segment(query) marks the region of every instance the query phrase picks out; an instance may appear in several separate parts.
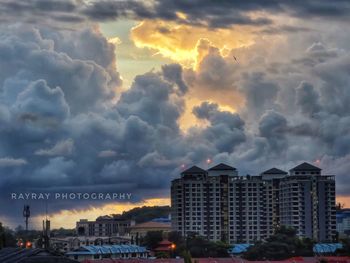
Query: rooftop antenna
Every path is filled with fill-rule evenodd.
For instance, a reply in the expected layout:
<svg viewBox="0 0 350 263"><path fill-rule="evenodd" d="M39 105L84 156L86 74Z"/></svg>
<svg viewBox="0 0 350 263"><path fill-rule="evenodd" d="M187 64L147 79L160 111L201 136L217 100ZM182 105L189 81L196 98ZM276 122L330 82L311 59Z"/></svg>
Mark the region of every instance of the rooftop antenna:
<svg viewBox="0 0 350 263"><path fill-rule="evenodd" d="M24 205L23 214L24 219L25 217L26 230L26 234L28 231L28 222L30 215L30 206L28 205Z"/></svg>

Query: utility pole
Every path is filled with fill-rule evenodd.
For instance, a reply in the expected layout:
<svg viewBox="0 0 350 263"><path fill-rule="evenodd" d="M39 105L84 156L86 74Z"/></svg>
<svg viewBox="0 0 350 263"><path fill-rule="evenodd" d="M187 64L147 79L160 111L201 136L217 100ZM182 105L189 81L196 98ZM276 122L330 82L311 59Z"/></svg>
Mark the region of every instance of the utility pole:
<svg viewBox="0 0 350 263"><path fill-rule="evenodd" d="M25 219L26 228L25 235L25 240L24 244L23 244L25 248L31 248L32 244L31 243L28 239L28 222L30 215L30 206L28 205L24 205L23 212L23 216Z"/></svg>

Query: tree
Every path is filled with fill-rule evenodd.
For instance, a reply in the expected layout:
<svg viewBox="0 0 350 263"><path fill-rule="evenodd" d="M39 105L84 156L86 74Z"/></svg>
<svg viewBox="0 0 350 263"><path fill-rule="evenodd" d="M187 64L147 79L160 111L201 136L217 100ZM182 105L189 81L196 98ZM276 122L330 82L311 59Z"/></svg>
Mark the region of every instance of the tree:
<svg viewBox="0 0 350 263"><path fill-rule="evenodd" d="M0 248L1 250L4 246L5 242L5 236L4 229L1 222L0 223Z"/></svg>
<svg viewBox="0 0 350 263"><path fill-rule="evenodd" d="M342 211L340 210L344 209L345 205L339 202L336 204L336 211Z"/></svg>
<svg viewBox="0 0 350 263"><path fill-rule="evenodd" d="M181 255L183 258L184 259L184 263L192 263L192 258L190 252L188 250L184 250L181 254Z"/></svg>
<svg viewBox="0 0 350 263"><path fill-rule="evenodd" d="M281 260L296 256L303 256L307 257L313 255L313 247L314 243L312 239L306 238L301 238L297 237L295 229L283 226L277 230L274 235L270 237L264 242L257 242L254 246L250 247L246 253L244 253L243 257L249 260Z"/></svg>
<svg viewBox="0 0 350 263"><path fill-rule="evenodd" d="M150 231L143 237L142 244L143 245L150 249L153 249L157 247L158 243L162 241L163 239L163 231Z"/></svg>
<svg viewBox="0 0 350 263"><path fill-rule="evenodd" d="M76 235L76 229L67 229L60 227L62 228L56 229L54 229L50 231L51 235L51 236L55 237L56 236L71 236L71 237Z"/></svg>
<svg viewBox="0 0 350 263"><path fill-rule="evenodd" d="M341 256L350 256L350 238L346 238L348 239L341 239L340 242L342 243L343 247L344 248L338 249L336 251L336 255Z"/></svg>
<svg viewBox="0 0 350 263"><path fill-rule="evenodd" d="M196 258L196 257L200 258L205 257L228 257L229 255L228 253L229 245L223 242L213 242L209 241L205 238L196 234L197 233L191 233L193 234L189 234L186 240L186 246L192 256Z"/></svg>
<svg viewBox="0 0 350 263"><path fill-rule="evenodd" d="M139 239L139 234L137 231L135 239L135 244L138 245L139 245L139 243L140 237Z"/></svg>
<svg viewBox="0 0 350 263"><path fill-rule="evenodd" d="M4 247L12 247L16 245L16 240L14 236L14 234L12 230L6 227L3 227L1 221L0 223L0 249Z"/></svg>
<svg viewBox="0 0 350 263"><path fill-rule="evenodd" d="M183 254L187 255L187 252L194 257L229 257L228 250L230 247L228 244L220 241L218 242L213 242L209 241L204 237L200 236L196 233L188 233L186 238L182 237L180 233L176 232L170 232L168 236L170 241L174 243L177 246L173 254L182 256Z"/></svg>
<svg viewBox="0 0 350 263"><path fill-rule="evenodd" d="M135 220L136 223L141 223L149 221L155 218L164 217L168 217L171 212L171 208L168 206L145 206L141 207L137 207L132 209L128 211L123 212L120 216L120 214L113 214L112 216L117 218L124 219L131 219Z"/></svg>
<svg viewBox="0 0 350 263"><path fill-rule="evenodd" d="M155 254L156 258L169 258L169 256L170 258L169 253L165 252L158 252Z"/></svg>
<svg viewBox="0 0 350 263"><path fill-rule="evenodd" d="M168 237L169 241L175 244L175 248L174 253L176 255L181 255L182 252L186 250L186 244L185 240L179 232L173 231L169 233L168 232Z"/></svg>

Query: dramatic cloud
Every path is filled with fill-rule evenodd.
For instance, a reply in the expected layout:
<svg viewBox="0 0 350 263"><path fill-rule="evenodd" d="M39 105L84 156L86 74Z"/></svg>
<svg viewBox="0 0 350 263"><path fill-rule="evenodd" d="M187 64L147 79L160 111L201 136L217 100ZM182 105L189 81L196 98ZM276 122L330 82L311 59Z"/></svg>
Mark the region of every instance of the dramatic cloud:
<svg viewBox="0 0 350 263"><path fill-rule="evenodd" d="M257 174L273 165L286 170L303 161L316 162L329 173L337 173L338 195L349 194L348 162L350 150L350 71L349 30L338 18L348 19L349 4L344 1L326 2L277 1L223 2L203 1L199 2L167 1L132 2L128 1L59 1L34 0L24 3L2 2L0 10L3 25L0 29L0 197L0 207L11 208L5 216L17 216L23 204L9 201L11 192L47 191L52 192L131 192L135 203L150 198L168 198L170 181L178 176L183 168L195 164L207 167L206 161L209 157L215 163L226 162L238 168L240 174ZM160 54L173 62L148 68L134 78L130 86L124 88L116 66L118 54L117 39L109 40L101 33L99 26L90 21L104 21L125 17L137 20L137 26L130 31L130 44L155 50L156 54L147 61L151 66L154 57ZM50 205L51 212L90 207L90 202L57 201ZM34 213L43 212L42 203L32 203ZM16 16L20 22L8 24ZM288 16L288 25L281 19ZM322 17L334 17L331 22ZM99 206L103 203L97 201L92 205Z"/></svg>
<svg viewBox="0 0 350 263"><path fill-rule="evenodd" d="M111 150L104 150L100 152L99 151L98 157L104 158L113 157L117 155L117 153L115 151Z"/></svg>
<svg viewBox="0 0 350 263"><path fill-rule="evenodd" d="M23 159L17 159L6 157L4 158L0 158L0 167L8 167L21 166L27 164L27 161Z"/></svg>
<svg viewBox="0 0 350 263"><path fill-rule="evenodd" d="M120 84L119 76L115 69L114 46L108 42L99 32L88 29L77 32L49 32L44 30L41 32L37 29L24 26L12 25L8 29L2 28L0 52L1 59L0 64L4 69L0 74L0 83L4 83L4 89L8 96L15 98L17 94L23 91L28 83L42 79L46 81L47 85L54 88L59 87L57 93L61 89L65 95L65 99L72 113L76 113L98 107L107 100L112 100L115 94L115 90Z"/></svg>
<svg viewBox="0 0 350 263"><path fill-rule="evenodd" d="M126 18L139 20L150 19L159 19L174 22L181 24L188 24L196 26L216 28L225 28L234 25L264 26L273 24L273 20L265 14L273 14L277 13L299 18L316 19L325 18L341 20L348 20L350 9L350 5L347 1L339 0L330 2L325 0L319 1L282 1L275 0L261 1L257 0L251 1L222 1L219 3L210 0L182 1L162 0L140 1L134 0L130 1L118 0L91 1L83 0L32 0L24 2L14 2L10 0L1 0L0 14L3 21L16 17L26 22L37 23L53 23L65 25L70 24L77 24L89 21L105 21Z"/></svg>
<svg viewBox="0 0 350 263"><path fill-rule="evenodd" d="M74 148L74 144L73 140L69 139L67 139L59 142L49 149L40 149L35 152L36 155L49 156L60 156L69 155L73 152Z"/></svg>
<svg viewBox="0 0 350 263"><path fill-rule="evenodd" d="M234 150L235 146L241 143L245 140L244 125L244 121L240 118L238 114L233 114L229 112L220 111L217 104L211 104L204 102L199 106L194 108L193 112L197 118L204 119L208 120L211 123L209 127L203 131L202 137L206 139L211 146L219 152L231 152Z"/></svg>

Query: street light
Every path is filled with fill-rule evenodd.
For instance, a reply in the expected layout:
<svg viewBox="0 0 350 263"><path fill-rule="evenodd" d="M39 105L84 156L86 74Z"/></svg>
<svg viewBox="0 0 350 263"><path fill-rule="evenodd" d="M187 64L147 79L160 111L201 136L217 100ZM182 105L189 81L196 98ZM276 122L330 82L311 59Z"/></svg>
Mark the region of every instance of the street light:
<svg viewBox="0 0 350 263"><path fill-rule="evenodd" d="M176 244L172 243L170 246L171 252L171 257L175 257L175 256L174 252L176 248Z"/></svg>

